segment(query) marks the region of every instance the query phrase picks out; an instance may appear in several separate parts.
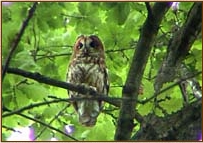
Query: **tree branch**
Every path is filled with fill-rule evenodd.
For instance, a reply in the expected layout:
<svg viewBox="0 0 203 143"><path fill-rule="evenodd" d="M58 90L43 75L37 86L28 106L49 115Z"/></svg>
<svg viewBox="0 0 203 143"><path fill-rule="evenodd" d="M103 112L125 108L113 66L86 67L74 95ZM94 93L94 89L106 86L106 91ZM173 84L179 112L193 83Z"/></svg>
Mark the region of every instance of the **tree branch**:
<svg viewBox="0 0 203 143"><path fill-rule="evenodd" d="M73 137L58 129L43 122L39 120L28 116L21 113L17 113L17 115L18 115L25 118L33 121L37 123L41 123L40 124L53 130L60 133L61 134L66 136L75 141L79 141L77 139Z"/></svg>
<svg viewBox="0 0 203 143"><path fill-rule="evenodd" d="M36 9L36 7L38 2L34 2L33 6L30 8L29 12L27 17L23 23L21 28L18 34L17 35L17 36L13 43L9 53L7 57L4 65L6 66L3 67L2 74L2 82L4 78L8 67L9 67L9 64L13 54L18 45L18 44L20 41L23 34L25 30L28 25L28 24L34 13Z"/></svg>
<svg viewBox="0 0 203 143"><path fill-rule="evenodd" d="M56 131L70 138L75 141L79 141L77 139L67 134L60 130L45 123L39 120L28 116L18 112L15 113L15 114L25 118L33 121L37 123L39 123L44 126ZM6 108L7 113L8 112L10 112L12 111Z"/></svg>
<svg viewBox="0 0 203 143"><path fill-rule="evenodd" d="M139 103L144 104L157 97L159 96L157 95L159 95L174 87L178 85L182 82L195 77L196 76L203 73L201 72L203 71L198 71L200 72L195 73L192 75L191 75L179 80L171 85L165 88L158 92L154 93L155 94L151 97L150 97L147 99L143 101L139 101Z"/></svg>
<svg viewBox="0 0 203 143"><path fill-rule="evenodd" d="M166 57L159 71L154 84L154 90L158 92L162 87L164 83L173 81L178 76L177 73L179 73L181 62L184 60L197 37L201 31L202 21L201 22L202 14L201 16L202 10L202 3L196 2L195 2L191 9L189 13L186 21L182 27L175 33L170 42L167 49L168 49Z"/></svg>
<svg viewBox="0 0 203 143"><path fill-rule="evenodd" d="M23 112L23 111L31 109L37 107L49 104L53 104L61 102L68 102L78 100L82 100L86 99L93 100L97 99L98 100L102 100L117 107L119 107L121 106L121 102L122 100L126 100L126 98L108 97L105 95L97 93L95 95L93 92L92 96L93 95L92 97L74 98L69 99L63 98L56 98L54 97L54 99L54 100L37 103L29 105L24 107L2 115L2 118L10 116L14 114ZM42 75L38 73L33 73L25 71L20 69L14 68L8 68L8 71L6 72L10 73L20 75L24 77L29 77L27 78L33 79L39 82L54 86L58 87L71 90L72 89L69 89L69 85L73 86L73 88L77 88L74 90L77 91L80 86L81 85L75 85L68 83L49 78ZM156 97L162 93L172 88L177 85L181 82L188 79L192 78L202 73L201 72L201 71L195 74L191 75L180 80L170 86L165 88L159 92L155 94L151 97L147 99L144 101L140 101L133 99L132 100L132 101L136 101L137 103L144 104ZM86 88L84 89L88 92L89 88L84 87ZM80 91L84 88L82 87L83 88L78 91ZM49 96L51 98L53 98L53 97ZM4 109L3 110L4 112Z"/></svg>
<svg viewBox="0 0 203 143"><path fill-rule="evenodd" d="M72 54L72 52L68 52L70 53L66 53L54 54L39 54L34 56L38 57L37 60L40 60L46 58L63 57L61 56L71 56ZM134 50L134 47L128 47L130 48L126 48L114 49L110 49L105 51L105 53L108 53L121 52L128 50ZM63 45L60 46L63 47Z"/></svg>
<svg viewBox="0 0 203 143"><path fill-rule="evenodd" d="M168 140L194 140L198 141L198 135L202 134L201 131L201 111L202 101L198 100L185 107L179 111L170 115L168 115L164 117L159 117L155 115L151 114L146 116L143 121L139 130L134 136L133 134L132 140L142 140L140 141L146 140L144 141L151 140L155 140L159 141Z"/></svg>
<svg viewBox="0 0 203 143"><path fill-rule="evenodd" d="M61 115L70 105L71 104L67 105L63 108L63 109L58 112L58 114L57 114L52 118L48 124L49 125ZM47 126L45 126L37 135L34 140L35 140L40 137L45 130L46 130Z"/></svg>
<svg viewBox="0 0 203 143"><path fill-rule="evenodd" d="M9 111L9 113L5 113L2 115L2 119L3 118L19 113L20 113L27 110L37 107L46 105L55 104L61 102L66 102L66 103L71 101L86 100L84 99L93 100L112 100L113 102L116 101L115 103L120 103L121 99L122 100L121 98L117 98L103 97L95 97L93 96L90 98L91 97L73 98L66 99L62 98L54 98L54 100L42 102L37 103L28 105L28 106L23 107L19 109L12 111L6 107L3 106L3 112ZM119 104L115 107L119 107L120 106Z"/></svg>
<svg viewBox="0 0 203 143"><path fill-rule="evenodd" d="M97 92L91 88L87 88L86 86L82 85L77 85L61 81L47 77L44 76L37 72L34 73L23 70L16 68L8 68L7 71L9 73L20 75L24 77L26 77L37 81L41 83L43 83L54 86L59 87L64 89L79 92L77 93L92 95L96 98L94 99L100 99L108 103L118 107L120 106L120 101L118 101L122 99L118 98L112 98L112 99L103 94Z"/></svg>
<svg viewBox="0 0 203 143"><path fill-rule="evenodd" d="M9 130L15 132L21 132L14 129L14 128L3 125L2 124L2 128L6 128L4 129Z"/></svg>
<svg viewBox="0 0 203 143"><path fill-rule="evenodd" d="M162 2L158 2L160 3L155 3L154 7L152 9L152 13L153 17L148 16L144 24L137 46L136 51L134 54L133 60L131 65L123 91L122 96L129 100L123 100L121 106L118 122L115 135L115 140L129 140L131 136L132 131L134 127L134 123L133 123L135 112L135 108L136 102L131 100L136 99L137 99L139 88L144 71L147 62L151 49L153 42L158 32L159 26L163 17L170 7L170 3Z"/></svg>
<svg viewBox="0 0 203 143"><path fill-rule="evenodd" d="M146 8L148 13L148 17L153 19L153 13L150 5L149 2L145 2Z"/></svg>
<svg viewBox="0 0 203 143"><path fill-rule="evenodd" d="M68 100L64 99L54 99L56 100L47 101L38 103L32 104L29 105L16 110L12 111L9 109L6 108L8 107L3 107L3 109L7 109L5 110L10 112L8 113L6 113L2 115L2 118L4 118L15 114L23 112L23 111L31 109L37 107L45 105L53 104L54 103L58 103L63 101L66 102L71 101L67 99Z"/></svg>

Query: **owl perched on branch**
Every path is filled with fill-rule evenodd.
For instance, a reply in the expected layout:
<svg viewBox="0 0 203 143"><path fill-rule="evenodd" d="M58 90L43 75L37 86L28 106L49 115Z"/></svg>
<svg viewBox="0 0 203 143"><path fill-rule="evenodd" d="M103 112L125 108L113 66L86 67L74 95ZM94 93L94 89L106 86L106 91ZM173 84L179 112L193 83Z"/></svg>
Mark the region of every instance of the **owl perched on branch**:
<svg viewBox="0 0 203 143"><path fill-rule="evenodd" d="M73 48L73 52L72 56L70 60L69 69L67 75L67 82L69 82L75 84L80 84L91 88L95 90L100 93L106 94L107 96L109 87L108 82L108 78L107 71L105 63L105 56L104 47L101 41L98 37L94 35L88 36L80 35L77 39ZM79 122L86 126L93 126L96 124L97 118L103 106L102 105L102 101L98 100L92 100L85 99L83 100L73 101L73 105L79 116ZM69 91L69 94L70 98L79 97L87 97L92 98L92 96L90 95L84 95L73 91Z"/></svg>

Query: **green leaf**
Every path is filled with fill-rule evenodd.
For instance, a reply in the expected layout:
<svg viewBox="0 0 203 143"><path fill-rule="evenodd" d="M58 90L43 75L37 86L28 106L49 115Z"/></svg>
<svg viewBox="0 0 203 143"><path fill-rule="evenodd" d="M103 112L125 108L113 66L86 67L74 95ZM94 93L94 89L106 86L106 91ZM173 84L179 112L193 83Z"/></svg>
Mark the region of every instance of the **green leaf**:
<svg viewBox="0 0 203 143"><path fill-rule="evenodd" d="M107 116L108 115L101 114L100 116L99 114L98 120L96 126L92 129L88 135L88 138L87 139L91 141L95 141L104 140L112 141L113 139L113 138L115 127L113 124L112 120L111 122L111 117ZM98 136L95 136L96 135Z"/></svg>
<svg viewBox="0 0 203 143"><path fill-rule="evenodd" d="M59 110L57 106L52 106L50 107L45 108L45 109L42 114L44 118L50 119L54 117L59 111L60 109Z"/></svg>
<svg viewBox="0 0 203 143"><path fill-rule="evenodd" d="M118 74L111 72L109 72L109 78L111 82L112 80L111 84L114 85L114 84L117 85L123 85L123 83L122 79Z"/></svg>
<svg viewBox="0 0 203 143"><path fill-rule="evenodd" d="M35 70L39 70L40 68L35 62L33 58L30 56L30 52L28 50L24 50L22 51L21 51L16 54L14 59L12 60L11 65L11 66L15 67L15 66L21 69L26 69Z"/></svg>
<svg viewBox="0 0 203 143"><path fill-rule="evenodd" d="M124 3L126 4L120 4L118 5L118 9L117 9L119 14L118 17L118 23L119 25L123 25L128 17L128 16L130 12L130 7L128 3Z"/></svg>
<svg viewBox="0 0 203 143"><path fill-rule="evenodd" d="M28 98L34 101L42 101L44 97L45 98L48 94L48 90L44 87L39 84L33 84L29 85L25 85L21 86L21 90L27 97Z"/></svg>
<svg viewBox="0 0 203 143"><path fill-rule="evenodd" d="M16 92L16 94L14 98L13 99L13 103L17 102L16 103L16 105L18 108L21 107L26 106L30 104L32 100L31 100L28 98L26 93L24 93L25 89L21 90L17 89ZM27 90L26 92L28 92Z"/></svg>

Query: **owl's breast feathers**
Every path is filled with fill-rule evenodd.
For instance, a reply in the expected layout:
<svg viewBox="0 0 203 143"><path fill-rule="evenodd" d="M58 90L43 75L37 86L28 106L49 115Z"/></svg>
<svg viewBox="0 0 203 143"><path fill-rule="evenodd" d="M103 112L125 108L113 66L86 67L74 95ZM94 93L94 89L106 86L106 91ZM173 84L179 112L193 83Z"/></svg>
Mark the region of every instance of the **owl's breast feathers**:
<svg viewBox="0 0 203 143"><path fill-rule="evenodd" d="M102 68L106 68L105 63L105 59L100 57L75 57L77 58L73 58L70 64L71 65L75 66L77 64L87 64L85 65L92 64L97 64Z"/></svg>
<svg viewBox="0 0 203 143"><path fill-rule="evenodd" d="M82 57L84 58L77 58L73 59L69 66L69 73L68 78L69 82L75 83L84 84L88 86L94 87L96 91L101 93L108 94L108 88L106 91L106 89L108 85L108 77L107 70L106 68L104 59L102 58Z"/></svg>
<svg viewBox="0 0 203 143"><path fill-rule="evenodd" d="M104 59L102 58L82 57L84 58L75 58L71 61L69 69L68 80L68 82L80 84L84 85L93 89L100 93L107 95L109 86L108 85L108 78ZM92 126L96 124L97 118L97 117L102 109L103 106L102 101L94 100L89 100L74 101L73 104L74 108L75 108L79 115L79 120L83 125L88 126ZM93 96L89 95L86 95L80 94L76 92L69 91L69 96L73 98L76 97L86 97L90 98Z"/></svg>

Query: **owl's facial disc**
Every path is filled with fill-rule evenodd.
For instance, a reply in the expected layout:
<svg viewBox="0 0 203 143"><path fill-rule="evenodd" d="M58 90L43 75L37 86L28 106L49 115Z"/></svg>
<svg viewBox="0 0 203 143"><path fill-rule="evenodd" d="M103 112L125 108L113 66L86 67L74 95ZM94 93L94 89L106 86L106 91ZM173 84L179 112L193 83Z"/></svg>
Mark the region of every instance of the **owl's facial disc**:
<svg viewBox="0 0 203 143"><path fill-rule="evenodd" d="M100 50L99 52L98 45L97 41L95 41L92 39L88 37L85 37L83 40L82 38L78 44L78 48L80 56L84 57L93 56L99 56Z"/></svg>

